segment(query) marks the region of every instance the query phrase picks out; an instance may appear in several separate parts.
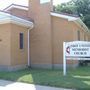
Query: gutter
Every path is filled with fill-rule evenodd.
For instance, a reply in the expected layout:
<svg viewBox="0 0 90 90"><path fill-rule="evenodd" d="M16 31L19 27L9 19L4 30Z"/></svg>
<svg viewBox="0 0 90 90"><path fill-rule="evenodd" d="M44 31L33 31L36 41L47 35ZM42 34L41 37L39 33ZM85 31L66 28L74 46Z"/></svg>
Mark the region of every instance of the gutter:
<svg viewBox="0 0 90 90"><path fill-rule="evenodd" d="M62 14L55 13L51 12L51 14L50 12L51 16L55 16L56 17L65 19L69 21L73 21L75 23L80 27L84 29L85 32L90 32L88 28L79 17L75 17Z"/></svg>
<svg viewBox="0 0 90 90"><path fill-rule="evenodd" d="M80 26L86 30L86 32L89 32L89 29L88 28L80 18L76 21L82 25Z"/></svg>
<svg viewBox="0 0 90 90"><path fill-rule="evenodd" d="M81 19L76 19L78 20L72 21L76 24L86 32L90 32L88 28L83 22Z"/></svg>

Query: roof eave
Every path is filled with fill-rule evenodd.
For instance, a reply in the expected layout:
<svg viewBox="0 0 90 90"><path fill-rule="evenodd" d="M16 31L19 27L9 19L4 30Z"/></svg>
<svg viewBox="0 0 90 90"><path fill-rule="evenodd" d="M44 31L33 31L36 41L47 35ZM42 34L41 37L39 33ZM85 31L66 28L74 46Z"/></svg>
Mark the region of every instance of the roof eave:
<svg viewBox="0 0 90 90"><path fill-rule="evenodd" d="M80 27L81 27L85 30L83 31L90 32L88 28L80 18L76 20L73 22L79 23Z"/></svg>
<svg viewBox="0 0 90 90"><path fill-rule="evenodd" d="M6 13L4 13L2 14L6 16L5 17L0 19L0 24L11 23L19 25L25 27L29 28L33 28L34 26L33 22L20 18Z"/></svg>
<svg viewBox="0 0 90 90"><path fill-rule="evenodd" d="M70 18L66 17L62 17L66 15L60 16L62 15L51 12L51 15L57 17L63 18L69 21L72 21L79 24L80 27L84 28L84 31L89 32L90 32L88 28L79 17L72 17ZM70 17L70 16L69 15L69 17Z"/></svg>
<svg viewBox="0 0 90 90"><path fill-rule="evenodd" d="M73 21L79 19L76 17L65 15L60 14L51 12L51 14L50 12L51 16L59 17L65 19L69 21Z"/></svg>
<svg viewBox="0 0 90 90"><path fill-rule="evenodd" d="M14 4L12 4L3 9L5 11L7 11L13 8L21 9L26 10L28 10L28 7L26 6Z"/></svg>

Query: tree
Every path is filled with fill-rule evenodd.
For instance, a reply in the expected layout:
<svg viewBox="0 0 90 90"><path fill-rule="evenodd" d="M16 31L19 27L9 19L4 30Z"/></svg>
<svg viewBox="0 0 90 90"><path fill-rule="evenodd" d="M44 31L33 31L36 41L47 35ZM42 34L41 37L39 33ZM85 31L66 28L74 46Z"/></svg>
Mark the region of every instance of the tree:
<svg viewBox="0 0 90 90"><path fill-rule="evenodd" d="M73 1L75 4L76 7L77 5L76 9L78 14L87 26L90 28L90 0L73 0Z"/></svg>
<svg viewBox="0 0 90 90"><path fill-rule="evenodd" d="M76 13L76 8L73 2L71 1L70 1L66 3L62 3L61 5L57 5L55 8L55 11L60 12L71 14L76 14L77 12Z"/></svg>
<svg viewBox="0 0 90 90"><path fill-rule="evenodd" d="M90 0L72 0L67 3L64 3L55 7L55 9L57 12L61 12L71 14L75 14L76 16L76 13L79 17L80 15L80 17L89 28L90 28Z"/></svg>
<svg viewBox="0 0 90 90"><path fill-rule="evenodd" d="M61 5L57 5L55 8L55 11L60 12L71 14L74 14L76 12L75 8L72 4L68 3L63 3Z"/></svg>
<svg viewBox="0 0 90 90"><path fill-rule="evenodd" d="M55 11L60 12L71 14L74 14L75 12L75 8L71 5L66 5L63 3L62 5L58 5L55 9Z"/></svg>
<svg viewBox="0 0 90 90"><path fill-rule="evenodd" d="M90 14L90 0L71 0L73 1L75 6L76 6L76 9L79 15L82 14L84 17L86 14Z"/></svg>

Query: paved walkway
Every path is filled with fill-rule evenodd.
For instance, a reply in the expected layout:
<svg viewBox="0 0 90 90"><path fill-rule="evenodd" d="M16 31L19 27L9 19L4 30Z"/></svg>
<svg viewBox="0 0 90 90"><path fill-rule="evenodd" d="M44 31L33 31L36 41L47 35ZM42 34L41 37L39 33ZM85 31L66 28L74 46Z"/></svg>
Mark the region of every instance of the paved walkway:
<svg viewBox="0 0 90 90"><path fill-rule="evenodd" d="M0 90L72 90L70 89L57 88L45 86L36 85L23 83L17 82L13 82L4 80L0 80Z"/></svg>

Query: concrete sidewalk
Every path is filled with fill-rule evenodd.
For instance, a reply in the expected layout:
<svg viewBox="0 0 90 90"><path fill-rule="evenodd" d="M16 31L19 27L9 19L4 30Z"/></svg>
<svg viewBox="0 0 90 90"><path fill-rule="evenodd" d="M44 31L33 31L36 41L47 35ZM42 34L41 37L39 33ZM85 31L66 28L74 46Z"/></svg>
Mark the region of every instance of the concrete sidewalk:
<svg viewBox="0 0 90 90"><path fill-rule="evenodd" d="M4 80L0 80L0 90L70 90L72 89L68 89L58 88L45 86L36 85L23 83L17 82L13 82Z"/></svg>

